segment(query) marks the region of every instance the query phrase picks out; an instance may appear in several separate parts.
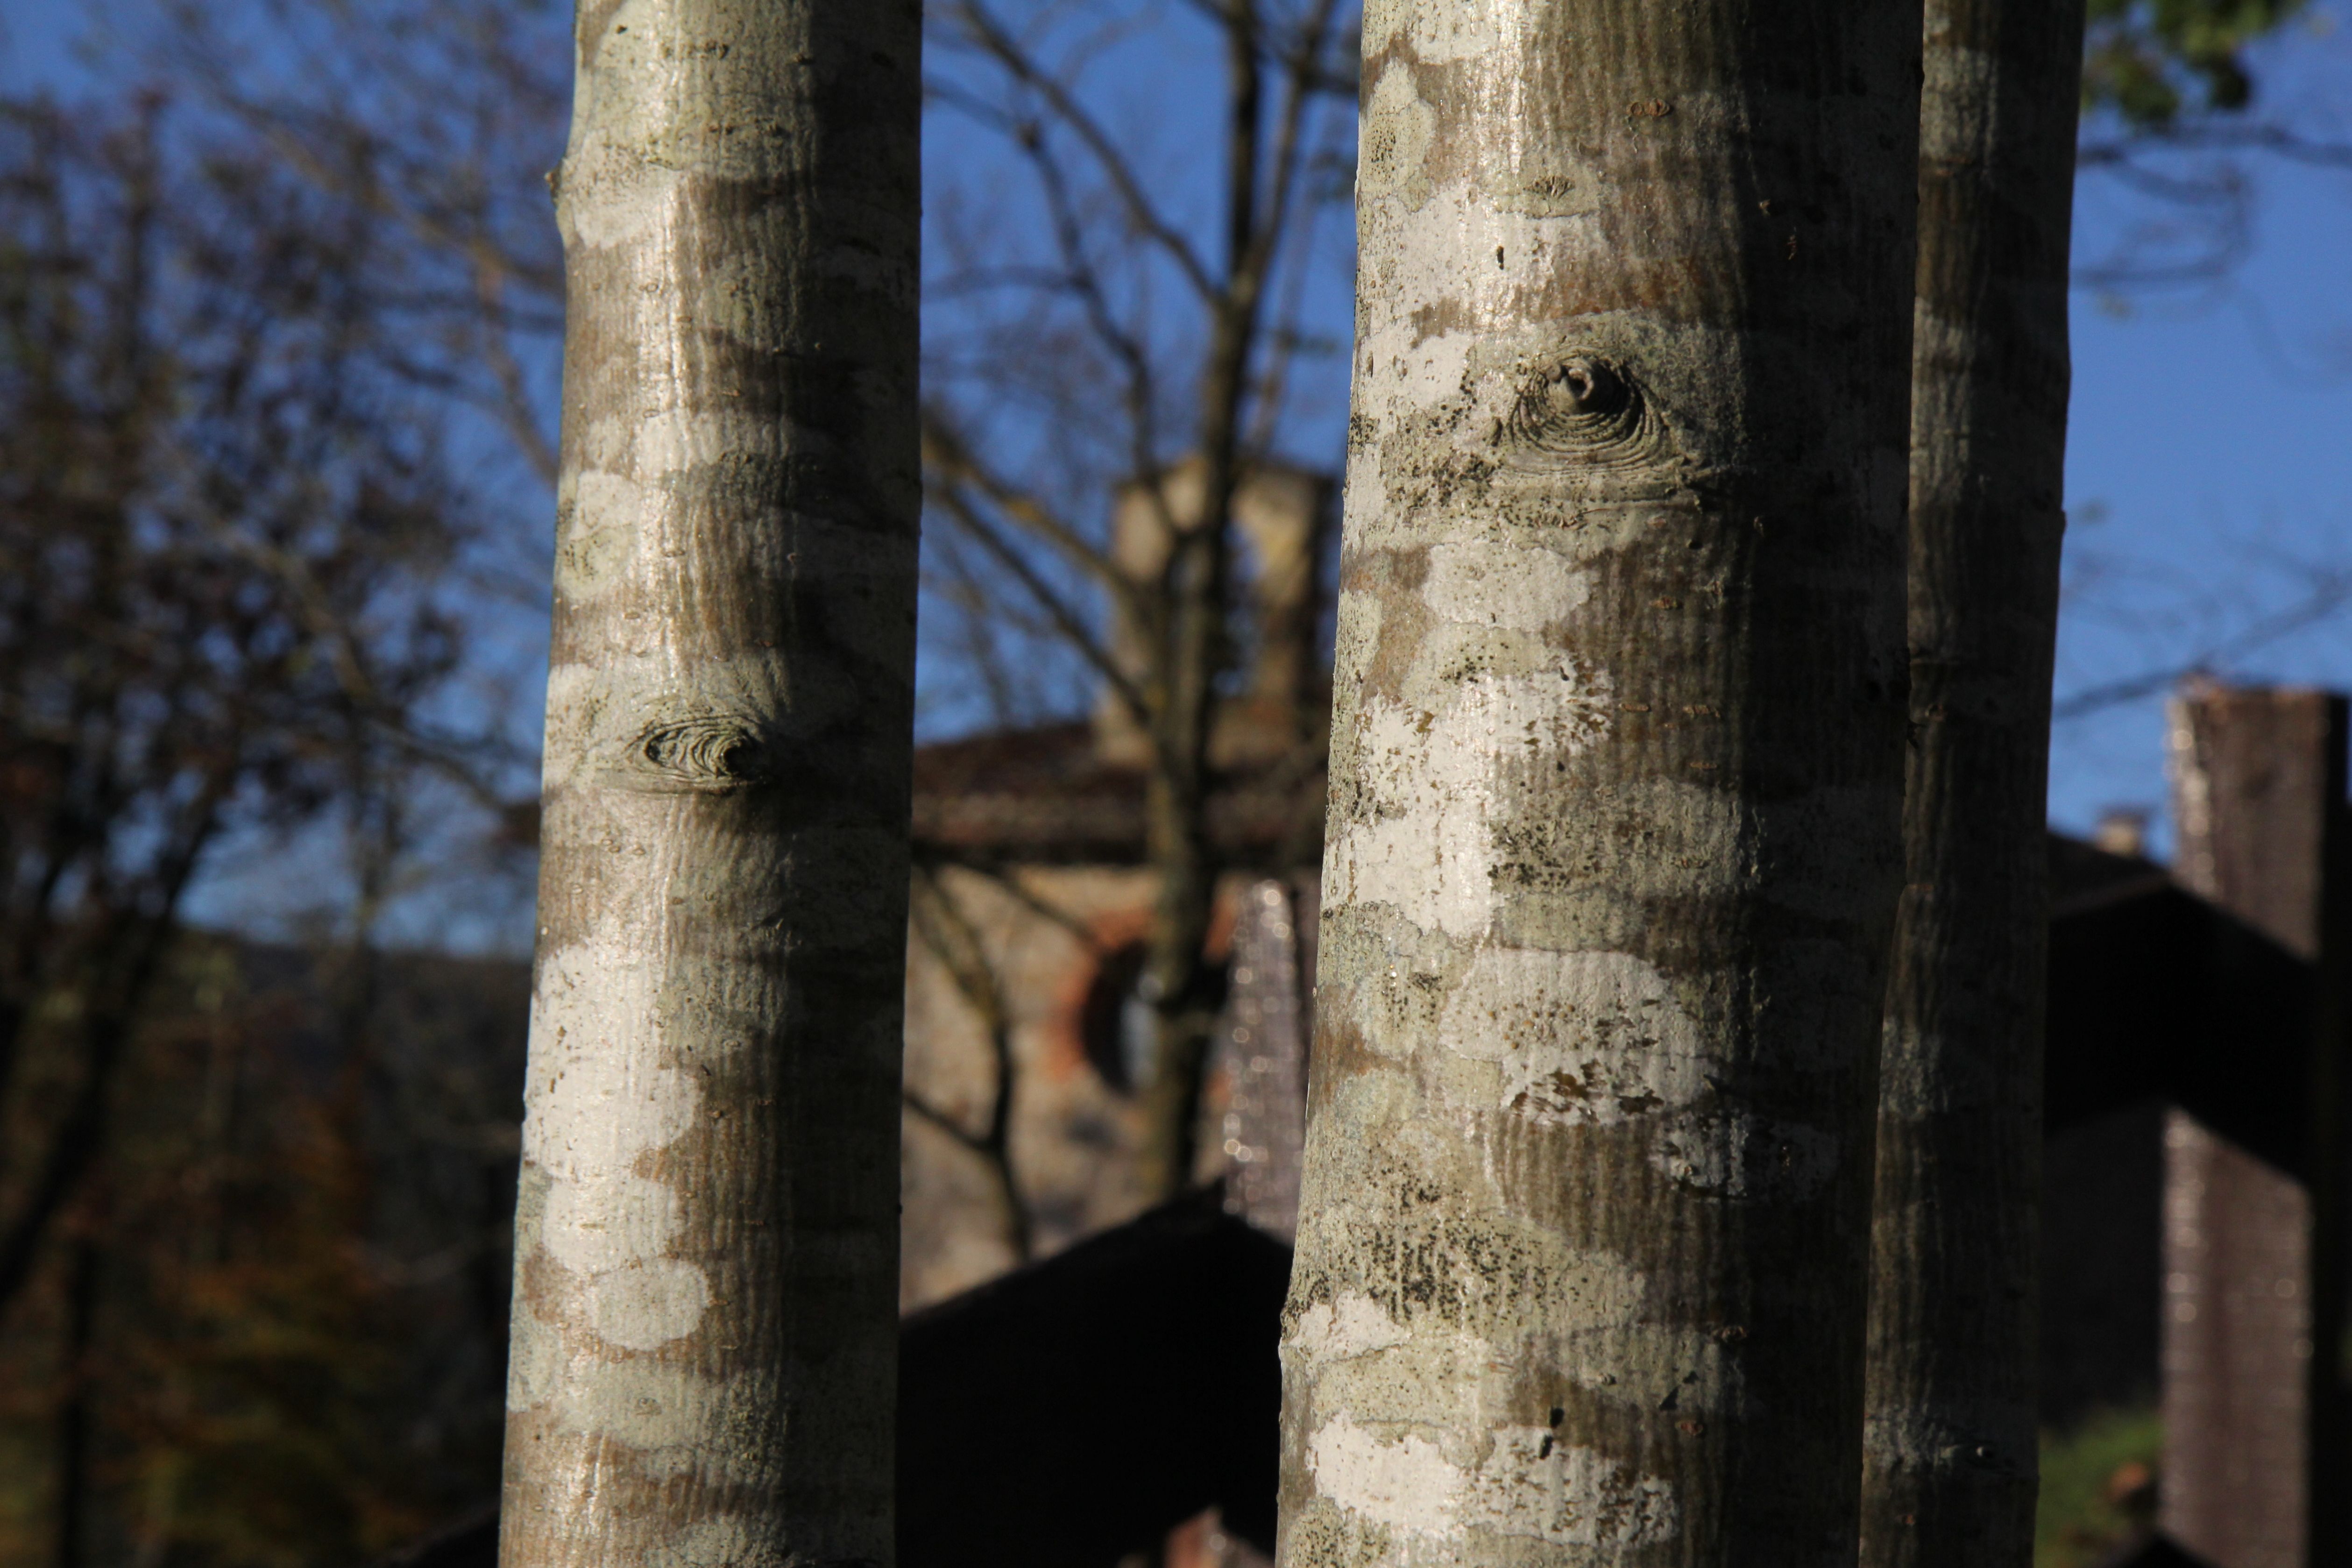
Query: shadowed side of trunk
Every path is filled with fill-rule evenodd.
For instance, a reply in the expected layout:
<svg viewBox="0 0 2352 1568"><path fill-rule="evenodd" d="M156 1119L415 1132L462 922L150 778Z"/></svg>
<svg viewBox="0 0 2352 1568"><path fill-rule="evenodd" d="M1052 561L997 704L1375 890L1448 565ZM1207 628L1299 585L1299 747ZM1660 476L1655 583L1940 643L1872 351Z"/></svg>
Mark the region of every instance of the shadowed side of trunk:
<svg viewBox="0 0 2352 1568"><path fill-rule="evenodd" d="M1874 1220L1862 1562L1877 1568L2029 1564L2036 1490L2035 1272L2048 896L2044 820L2069 369L2066 302L2083 6L2031 0L1928 0L1925 33L1912 422L1909 601L1911 729L1905 825L1906 871L1886 999Z"/></svg>

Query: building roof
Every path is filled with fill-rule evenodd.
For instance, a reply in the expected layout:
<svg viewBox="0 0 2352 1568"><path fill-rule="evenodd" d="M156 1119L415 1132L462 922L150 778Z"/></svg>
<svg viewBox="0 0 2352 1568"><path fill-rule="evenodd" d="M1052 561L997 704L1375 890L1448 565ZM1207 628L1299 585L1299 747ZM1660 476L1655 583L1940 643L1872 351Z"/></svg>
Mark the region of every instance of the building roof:
<svg viewBox="0 0 2352 1568"><path fill-rule="evenodd" d="M1076 721L990 733L919 747L914 761L913 834L919 853L1045 863L1139 865L1145 863L1145 769L1103 756L1091 724ZM1292 759L1242 763L1216 773L1208 815L1213 843L1238 864L1287 868L1319 858L1325 792L1321 756L1300 748Z"/></svg>

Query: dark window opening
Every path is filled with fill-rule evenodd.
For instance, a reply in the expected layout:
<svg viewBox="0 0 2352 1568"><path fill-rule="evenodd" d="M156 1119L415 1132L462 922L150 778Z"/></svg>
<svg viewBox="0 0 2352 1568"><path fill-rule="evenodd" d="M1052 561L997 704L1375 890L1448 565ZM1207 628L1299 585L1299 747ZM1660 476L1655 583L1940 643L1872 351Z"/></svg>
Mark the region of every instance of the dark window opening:
<svg viewBox="0 0 2352 1568"><path fill-rule="evenodd" d="M1088 989L1080 1021L1081 1039L1087 1061L1108 1087L1121 1094L1135 1094L1150 1079L1155 1038L1151 1003L1141 992L1148 950L1140 942L1125 944L1104 957ZM1224 965L1213 963L1201 976L1203 1006L1221 1013L1228 980Z"/></svg>
<svg viewBox="0 0 2352 1568"><path fill-rule="evenodd" d="M1148 1005L1139 994L1148 951L1141 942L1132 942L1113 951L1103 958L1084 1001L1080 1032L1087 1059L1109 1088L1121 1094L1133 1093L1148 1072L1150 1034Z"/></svg>

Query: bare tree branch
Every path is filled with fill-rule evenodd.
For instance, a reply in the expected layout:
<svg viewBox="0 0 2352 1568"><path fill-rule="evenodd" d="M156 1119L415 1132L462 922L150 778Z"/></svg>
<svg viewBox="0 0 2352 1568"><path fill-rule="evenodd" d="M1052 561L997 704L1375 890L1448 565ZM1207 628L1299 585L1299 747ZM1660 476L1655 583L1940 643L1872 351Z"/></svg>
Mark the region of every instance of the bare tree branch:
<svg viewBox="0 0 2352 1568"><path fill-rule="evenodd" d="M1129 160L1099 122L1078 102L1066 85L1039 66L981 0L961 0L952 10L968 36L1015 81L1034 92L1087 150L1118 195L1136 231L1150 238L1172 262L1204 300L1213 299L1218 291L1204 263L1182 233L1163 217L1146 194Z"/></svg>
<svg viewBox="0 0 2352 1568"><path fill-rule="evenodd" d="M991 1105L986 1128L975 1136L958 1130L959 1142L988 1162L998 1181L1009 1234L1016 1257L1025 1261L1032 1250L1031 1227L1011 1157L1011 1129L1017 1079L1008 1005L981 933L933 868L918 862L916 895L909 907L918 937L939 960L980 1019L988 1041L992 1079ZM902 1100L936 1126L950 1123L910 1089L902 1089Z"/></svg>
<svg viewBox="0 0 2352 1568"><path fill-rule="evenodd" d="M1123 670L1090 630L1081 614L1050 585L1025 555L991 526L962 489L949 484L926 487L929 498L1009 574L1049 617L1058 634L1103 679L1142 722L1154 711L1150 695Z"/></svg>
<svg viewBox="0 0 2352 1568"><path fill-rule="evenodd" d="M923 409L921 436L923 465L943 483L969 488L985 498L993 508L1055 550L1063 559L1090 577L1114 596L1132 593L1132 586L1118 570L1109 556L1031 493L1018 488L980 460L936 403Z"/></svg>
<svg viewBox="0 0 2352 1568"><path fill-rule="evenodd" d="M2320 580L2294 603L2262 618L2237 633L2178 663L2085 688L2054 702L2053 722L2071 721L2164 692L2191 676L2205 674L2331 617L2352 600L2352 567L2322 574Z"/></svg>

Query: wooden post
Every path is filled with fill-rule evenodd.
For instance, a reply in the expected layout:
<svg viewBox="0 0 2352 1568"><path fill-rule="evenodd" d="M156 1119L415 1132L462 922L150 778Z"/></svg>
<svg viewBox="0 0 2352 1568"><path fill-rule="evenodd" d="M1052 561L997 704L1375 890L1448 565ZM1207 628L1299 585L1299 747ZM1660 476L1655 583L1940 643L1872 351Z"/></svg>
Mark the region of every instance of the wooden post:
<svg viewBox="0 0 2352 1568"><path fill-rule="evenodd" d="M2240 1148L2179 1109L2167 1125L2162 1318L2163 1419L2168 1440L2160 1522L2178 1541L2224 1568L2294 1568L2342 1561L2336 1487L2312 1479L2333 1472L2340 1447L2341 1204L2336 1134L2341 1006L2334 979L2343 951L2347 710L2345 699L2310 690L2231 689L2199 682L2172 702L2168 735L2178 839L2175 875L2183 885L2319 967L2311 1082L2279 1085L2280 1094L2307 1094L2315 1120L2303 1163L2310 1185ZM2215 1070L2229 1071L2229 1041L2216 1041Z"/></svg>

